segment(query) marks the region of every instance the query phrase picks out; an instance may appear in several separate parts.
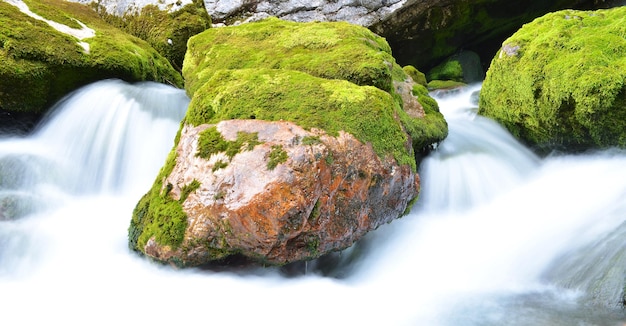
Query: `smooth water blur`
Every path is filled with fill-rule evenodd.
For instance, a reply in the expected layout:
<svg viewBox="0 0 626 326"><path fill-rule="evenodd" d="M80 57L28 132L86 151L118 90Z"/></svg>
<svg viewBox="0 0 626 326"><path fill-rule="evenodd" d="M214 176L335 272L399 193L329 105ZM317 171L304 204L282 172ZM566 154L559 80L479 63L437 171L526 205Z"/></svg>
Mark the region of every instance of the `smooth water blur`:
<svg viewBox="0 0 626 326"><path fill-rule="evenodd" d="M33 137L0 139L0 191L14 206L0 206L2 213L15 206L13 219L0 221L0 325L131 325L211 324L245 325L624 325L626 317L617 304L620 294L614 286L624 282L624 229L626 218L626 153L617 150L574 156L559 156L541 160L521 146L494 122L476 116L471 94L480 87L437 99L450 125L450 136L421 166L423 197L410 214L373 232L355 249L346 251L336 278L322 276L316 262L310 262L306 276L288 277L274 269L239 272L216 272L192 269L178 270L152 263L128 251L127 229L135 203L149 188L170 149L188 100L182 91L156 84L130 85L115 81L106 81L87 87L63 102Z"/></svg>

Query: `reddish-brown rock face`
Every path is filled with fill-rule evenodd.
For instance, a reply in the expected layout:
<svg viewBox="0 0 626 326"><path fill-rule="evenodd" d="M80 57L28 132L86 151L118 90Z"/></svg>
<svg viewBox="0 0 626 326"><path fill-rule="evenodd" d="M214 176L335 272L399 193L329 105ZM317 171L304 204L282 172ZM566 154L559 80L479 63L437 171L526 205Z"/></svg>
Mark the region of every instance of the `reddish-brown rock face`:
<svg viewBox="0 0 626 326"><path fill-rule="evenodd" d="M371 147L342 132L336 138L318 130L307 131L290 122L272 122L256 120L227 120L216 124L217 129L226 141L235 141L239 132L258 135L258 144L249 150L244 150L230 158L224 153L213 154L207 159L198 156L198 141L202 131L215 126L205 125L183 127L177 150L176 166L162 185L171 185L170 196L177 201L193 181L200 184L182 203L188 224L182 245L176 250L160 245L152 239L145 244L145 254L164 261L178 261L185 265L198 265L233 254L240 254L264 264L280 264L315 258L322 254L347 248L367 232L402 215L410 201L417 196L419 189L419 176L408 166L398 166L392 158L382 162ZM272 152L284 153L277 162Z"/></svg>

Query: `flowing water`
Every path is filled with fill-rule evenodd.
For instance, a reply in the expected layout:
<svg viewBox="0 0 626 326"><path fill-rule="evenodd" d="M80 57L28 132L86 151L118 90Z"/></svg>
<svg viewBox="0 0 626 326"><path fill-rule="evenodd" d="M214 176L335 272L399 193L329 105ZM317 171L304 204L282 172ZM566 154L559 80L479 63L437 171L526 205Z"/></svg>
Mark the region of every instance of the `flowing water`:
<svg viewBox="0 0 626 326"><path fill-rule="evenodd" d="M437 99L450 124L450 136L420 166L423 191L418 205L408 215L369 234L360 245L343 253L334 274L342 277L323 276L317 263L309 263L305 274L287 277L281 270L222 272L199 270L177 270L152 263L128 251L127 229L135 203L149 189L171 146L188 101L183 91L152 83L131 85L117 81L103 81L85 88L62 101L30 137L0 138L0 325L169 325L178 324L243 325L625 325L626 316L619 304L626 275L626 152L615 150L572 156L535 157L495 123L476 115L472 99L479 86Z"/></svg>

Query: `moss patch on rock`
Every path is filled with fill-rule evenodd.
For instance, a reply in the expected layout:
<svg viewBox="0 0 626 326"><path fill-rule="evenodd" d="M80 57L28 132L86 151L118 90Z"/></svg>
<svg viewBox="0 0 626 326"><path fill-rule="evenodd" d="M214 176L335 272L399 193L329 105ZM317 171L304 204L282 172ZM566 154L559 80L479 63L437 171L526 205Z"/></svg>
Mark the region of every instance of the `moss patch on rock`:
<svg viewBox="0 0 626 326"><path fill-rule="evenodd" d="M370 142L378 155L383 158L390 154L400 165L409 164L415 168L415 160L410 150L405 147L408 139L396 117L401 110L390 94L372 86L358 86L347 81L318 78L298 71L279 69L241 69L237 70L219 70L196 92L190 103L185 122L197 126L203 124L213 124L222 120L235 119L259 119L273 121L283 120L294 122L306 129L317 128L336 136L342 130L351 134L364 143Z"/></svg>
<svg viewBox="0 0 626 326"><path fill-rule="evenodd" d="M371 85L386 91L392 91L392 67L395 62L391 54L391 49L385 40L365 28L341 22L333 23L297 23L271 18L259 22L244 24L240 26L213 28L191 38L183 69L187 89L190 96L219 69L265 68L298 70L321 78L347 80L359 85Z"/></svg>
<svg viewBox="0 0 626 326"><path fill-rule="evenodd" d="M42 113L55 102L72 90L91 82L108 78L119 78L130 82L148 80L172 84L181 87L183 79L169 63L144 41L129 35L107 24L88 6L59 0L42 1L26 0L31 10L44 18L78 28L75 19L83 23L96 32L96 36L81 40L91 45L88 53L78 43L78 39L70 35L59 32L45 22L31 17L23 13L16 7L5 2L0 2L0 108L8 111Z"/></svg>
<svg viewBox="0 0 626 326"><path fill-rule="evenodd" d="M425 74L420 71L413 66L412 65L408 65L403 67L402 66L403 71L409 76L412 78L415 83L425 86L427 85L427 80Z"/></svg>
<svg viewBox="0 0 626 326"><path fill-rule="evenodd" d="M463 80L463 70L460 62L451 58L450 60L447 60L431 69L428 74L428 80L449 80L453 81L462 82Z"/></svg>
<svg viewBox="0 0 626 326"><path fill-rule="evenodd" d="M170 196L171 185L163 187L163 181L167 175L171 173L175 165L177 155L175 150L172 150L169 155L164 166L161 170L151 189L142 198L136 206L133 212L131 222L128 230L129 238L129 245L130 249L143 252L143 249L149 240L154 237L155 241L161 245L168 246L172 249L177 249L182 243L187 225L187 217L182 208L182 202L185 200L176 200ZM187 189L185 197L201 185L192 183Z"/></svg>
<svg viewBox="0 0 626 326"><path fill-rule="evenodd" d="M435 144L444 140L447 136L448 131L447 124L443 115L439 110L438 102L428 95L428 89L422 85L415 84L412 91L422 106L425 114L423 118L418 119L409 117L404 112L400 112L400 117L406 130L411 137L413 142L413 148L415 149L418 160L429 151L430 151Z"/></svg>
<svg viewBox="0 0 626 326"><path fill-rule="evenodd" d="M231 159L243 150L246 151L252 150L255 146L262 143L258 139L258 133L250 133L238 132L237 137L235 141L226 141L216 127L212 127L203 131L199 134L198 149L197 156L205 159L209 159L211 155L223 152Z"/></svg>
<svg viewBox="0 0 626 326"><path fill-rule="evenodd" d="M614 146L626 147L626 6L613 9L584 12L568 10L548 14L526 25L504 42L499 54L493 59L481 92L479 113L499 121L517 137L530 145L548 150L556 148L573 151Z"/></svg>

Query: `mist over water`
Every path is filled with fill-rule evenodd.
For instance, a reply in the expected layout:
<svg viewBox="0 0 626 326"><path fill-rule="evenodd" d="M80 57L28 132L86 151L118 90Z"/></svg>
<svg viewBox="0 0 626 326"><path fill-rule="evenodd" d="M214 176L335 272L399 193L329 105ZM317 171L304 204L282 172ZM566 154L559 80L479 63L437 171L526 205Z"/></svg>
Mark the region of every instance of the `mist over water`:
<svg viewBox="0 0 626 326"><path fill-rule="evenodd" d="M117 81L104 81L89 86L64 100L33 135L23 138L0 138L0 210L7 218L0 217L0 325L149 325L192 324L263 325L624 325L626 318L618 303L626 274L626 248L623 240L626 226L626 153L618 150L539 159L509 136L498 124L476 115L472 95L481 85L437 99L450 125L450 136L421 165L422 191L419 204L406 216L368 234L363 244L342 254L359 258L339 266L341 278L324 277L312 261L298 277L287 277L278 270L268 269L236 273L199 270L178 270L152 263L128 251L127 230L134 206L151 185L171 147L188 102L183 91L152 83L131 85Z"/></svg>

